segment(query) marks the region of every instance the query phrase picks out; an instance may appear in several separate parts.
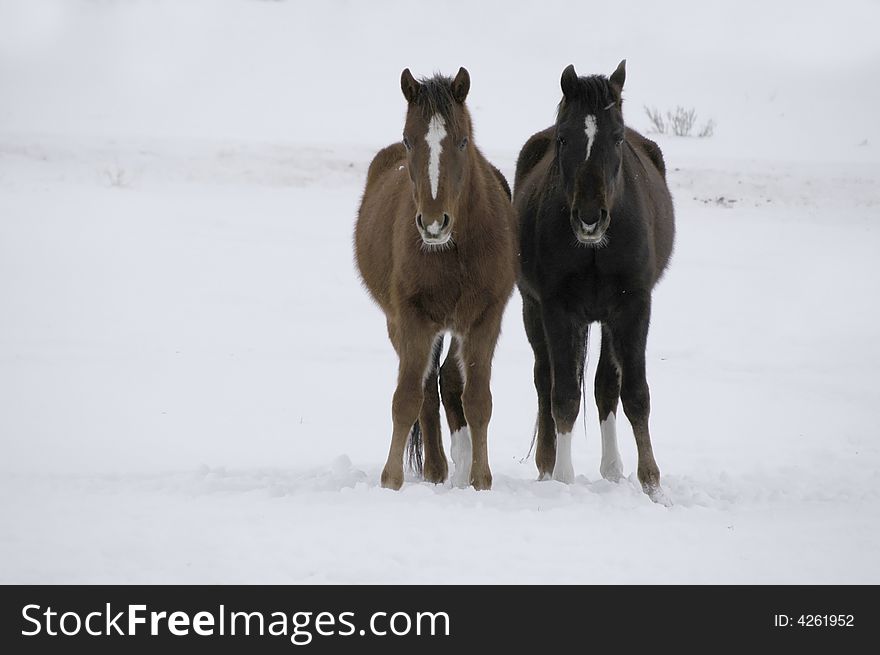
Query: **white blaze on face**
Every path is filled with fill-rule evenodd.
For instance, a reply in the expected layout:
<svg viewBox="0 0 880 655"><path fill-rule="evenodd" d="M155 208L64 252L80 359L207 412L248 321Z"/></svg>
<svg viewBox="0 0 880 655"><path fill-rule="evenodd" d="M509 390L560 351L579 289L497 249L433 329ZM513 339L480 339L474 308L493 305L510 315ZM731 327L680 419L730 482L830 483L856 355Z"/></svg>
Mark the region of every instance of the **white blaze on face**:
<svg viewBox="0 0 880 655"><path fill-rule="evenodd" d="M587 115L585 118L585 131L587 139L587 147L585 160L589 159L590 154L597 132L597 122L594 115Z"/></svg>
<svg viewBox="0 0 880 655"><path fill-rule="evenodd" d="M431 187L432 198L436 198L439 184L440 162L440 157L442 149L441 143L447 133L445 127L445 122L442 116L436 114L430 119L426 140L429 151L429 155L428 170Z"/></svg>

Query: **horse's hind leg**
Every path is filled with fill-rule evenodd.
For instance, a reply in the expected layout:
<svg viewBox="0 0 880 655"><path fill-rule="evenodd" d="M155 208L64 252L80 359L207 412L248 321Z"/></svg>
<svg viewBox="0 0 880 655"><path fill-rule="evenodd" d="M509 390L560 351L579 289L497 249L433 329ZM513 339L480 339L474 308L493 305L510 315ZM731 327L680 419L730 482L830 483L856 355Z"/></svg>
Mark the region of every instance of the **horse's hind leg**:
<svg viewBox="0 0 880 655"><path fill-rule="evenodd" d="M462 396L464 388L464 383L460 366L460 344L458 339L453 336L448 354L440 370L440 390L451 434L451 454L454 465L452 480L454 487L467 487L470 483L472 456L472 445L462 403Z"/></svg>
<svg viewBox="0 0 880 655"><path fill-rule="evenodd" d="M400 320L393 332L392 339L399 356L398 380L392 403L393 430L388 458L381 476L381 483L384 488L399 489L403 483L403 459L407 439L414 424L418 418L423 403L424 391L424 376L430 360L437 331L422 321L413 318L406 321Z"/></svg>
<svg viewBox="0 0 880 655"><path fill-rule="evenodd" d="M622 461L619 452L616 431L616 415L621 387L620 371L614 353L611 333L608 327L602 324L601 349L595 380L595 399L599 414L602 445L602 457L600 467L600 473L604 479L616 482L623 476Z"/></svg>
<svg viewBox="0 0 880 655"><path fill-rule="evenodd" d="M621 365L621 398L626 415L632 425L638 452L638 477L645 493L656 502L669 504L660 486L660 472L655 460L653 453L649 429L650 395L646 377L645 354L650 314L650 295L646 298L634 297L627 306L615 318L610 327L613 336L614 350Z"/></svg>
<svg viewBox="0 0 880 655"><path fill-rule="evenodd" d="M523 295L523 316L526 333L534 353L534 382L538 398L536 462L540 479L547 479L552 476L556 455L556 443L555 426L551 410L551 372L549 354L546 343L546 339L538 303Z"/></svg>
<svg viewBox="0 0 880 655"><path fill-rule="evenodd" d="M426 481L434 483L442 483L446 480L448 472L448 465L442 442L440 419L440 397L438 387L439 360L442 353L443 340L441 336L435 341L430 370L425 380L423 392L424 396L419 418L420 427L424 448L424 457L423 476Z"/></svg>

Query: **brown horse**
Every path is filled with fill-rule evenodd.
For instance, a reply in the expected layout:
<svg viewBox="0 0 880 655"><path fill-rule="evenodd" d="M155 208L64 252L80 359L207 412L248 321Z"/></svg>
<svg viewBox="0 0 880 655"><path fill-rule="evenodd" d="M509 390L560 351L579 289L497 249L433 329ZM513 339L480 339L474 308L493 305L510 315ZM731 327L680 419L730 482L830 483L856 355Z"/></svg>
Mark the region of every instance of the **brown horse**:
<svg viewBox="0 0 880 655"><path fill-rule="evenodd" d="M453 482L459 486L473 485L477 489L490 489L492 479L487 456L487 429L492 410L490 385L491 365L504 309L514 287L517 273L517 228L508 185L499 171L490 164L473 143L471 119L465 103L470 84L469 73L462 67L454 79L438 75L418 82L406 68L401 75L401 87L408 104L402 142L383 148L371 162L354 235L356 262L365 285L386 316L389 337L399 357L399 372L392 404L393 429L389 455L381 477L382 486L398 490L403 482L403 458L408 435L424 443L424 479L439 484L447 479L448 468L441 437L439 412L441 396L452 435ZM448 356L440 367L443 339L445 332L453 334Z"/></svg>

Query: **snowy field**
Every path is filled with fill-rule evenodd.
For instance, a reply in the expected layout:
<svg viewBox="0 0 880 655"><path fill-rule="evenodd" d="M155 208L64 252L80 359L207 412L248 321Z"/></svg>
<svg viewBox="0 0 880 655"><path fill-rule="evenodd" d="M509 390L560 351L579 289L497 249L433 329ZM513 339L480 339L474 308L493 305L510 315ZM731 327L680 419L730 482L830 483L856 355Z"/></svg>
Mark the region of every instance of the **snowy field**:
<svg viewBox="0 0 880 655"><path fill-rule="evenodd" d="M339 583L880 583L880 341L880 45L874 33L880 6L870 2L613 3L478 3L351 2L171 1L41 2L0 0L0 582L5 583ZM650 128L642 106L690 107L717 124L711 139L661 137L677 212L678 237L672 266L656 291L648 357L654 448L672 508L651 504L635 480L636 449L626 420L618 422L627 479L616 485L600 479L598 422L591 396L573 448L576 483L539 482L527 453L536 414L531 352L522 327L518 295L509 304L495 361L489 448L495 486L487 493L408 480L399 493L378 487L389 441L396 358L385 334L384 318L360 286L352 261L351 235L368 163L375 150L399 138L405 108L397 80L406 65L419 75L468 67L477 143L511 180L518 147L553 119L562 68L573 62L581 74L612 71L622 57L629 59L624 116L638 130ZM590 376L598 356L598 340L591 344Z"/></svg>

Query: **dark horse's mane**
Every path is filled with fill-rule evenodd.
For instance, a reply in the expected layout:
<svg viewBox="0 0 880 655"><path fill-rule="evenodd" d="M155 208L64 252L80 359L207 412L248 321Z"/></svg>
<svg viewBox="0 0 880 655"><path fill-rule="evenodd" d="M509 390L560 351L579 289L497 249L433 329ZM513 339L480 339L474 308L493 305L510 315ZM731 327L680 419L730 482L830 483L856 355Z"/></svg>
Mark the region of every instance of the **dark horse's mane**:
<svg viewBox="0 0 880 655"><path fill-rule="evenodd" d="M593 75L585 77L579 77L574 97L567 100L564 96L557 108L557 116L568 101L582 102L592 108L599 109L605 108L612 104L620 101L619 97L615 92L609 79L603 75Z"/></svg>
<svg viewBox="0 0 880 655"><path fill-rule="evenodd" d="M432 77L419 79L421 86L416 102L421 109L425 119L430 120L435 114L440 114L450 127L457 127L458 122L456 113L453 109L456 102L452 93L453 78L438 73Z"/></svg>

